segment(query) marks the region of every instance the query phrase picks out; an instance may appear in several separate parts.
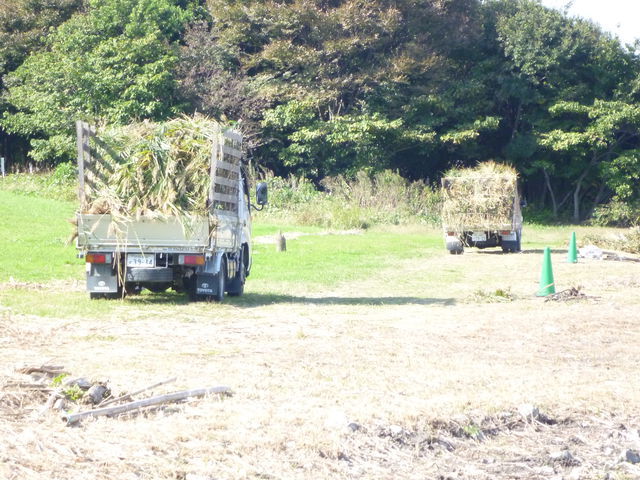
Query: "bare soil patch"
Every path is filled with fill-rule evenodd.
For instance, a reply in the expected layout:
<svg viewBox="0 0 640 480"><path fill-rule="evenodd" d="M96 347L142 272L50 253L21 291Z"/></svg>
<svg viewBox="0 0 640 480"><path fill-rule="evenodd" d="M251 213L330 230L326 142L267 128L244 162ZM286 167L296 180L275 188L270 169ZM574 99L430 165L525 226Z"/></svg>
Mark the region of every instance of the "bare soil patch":
<svg viewBox="0 0 640 480"><path fill-rule="evenodd" d="M10 479L69 478L117 479L373 478L510 479L640 479L634 455L640 448L638 416L640 383L637 370L640 264L591 260L567 265L565 251L552 254L557 291L578 286L588 298L548 302L535 296L542 262L539 252L505 255L470 250L463 255L405 261L366 281L308 292L304 286L275 294L262 286L248 284L246 301L232 304L139 305L132 301L117 304L111 313L84 318L46 318L0 309L0 477ZM31 380L16 372L21 365L56 362L74 375L104 380L116 394L132 391L174 375L179 380L154 390L153 394L220 384L229 385L235 393L226 399L214 396L120 417L90 419L73 428L65 426L58 411L40 414L46 395L27 386ZM542 416L525 416L518 408L527 403L536 406Z"/></svg>

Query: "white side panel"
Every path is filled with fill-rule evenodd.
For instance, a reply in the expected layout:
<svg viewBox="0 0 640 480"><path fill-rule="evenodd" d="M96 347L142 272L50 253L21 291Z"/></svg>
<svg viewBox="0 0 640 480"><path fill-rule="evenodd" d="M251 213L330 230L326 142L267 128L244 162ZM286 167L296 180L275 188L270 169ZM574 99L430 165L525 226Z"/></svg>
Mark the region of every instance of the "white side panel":
<svg viewBox="0 0 640 480"><path fill-rule="evenodd" d="M173 248L177 250L202 250L209 246L209 220L205 217L196 217L190 220L186 219L182 221L176 217L167 217L161 219L150 217L120 221L113 221L111 215L102 215L80 214L78 218L78 247L88 249L144 250L154 248Z"/></svg>

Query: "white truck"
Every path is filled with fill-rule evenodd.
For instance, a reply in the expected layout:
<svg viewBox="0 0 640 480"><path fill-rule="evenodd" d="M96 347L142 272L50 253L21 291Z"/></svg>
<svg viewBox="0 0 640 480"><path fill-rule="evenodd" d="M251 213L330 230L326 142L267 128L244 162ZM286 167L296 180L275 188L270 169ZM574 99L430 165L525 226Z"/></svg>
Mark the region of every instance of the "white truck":
<svg viewBox="0 0 640 480"><path fill-rule="evenodd" d="M522 227L523 221L520 197L518 191L516 171L505 170L489 165L475 170L471 169L461 175L445 176L442 180L443 208L442 215L444 236L446 248L451 254L462 254L465 247L476 247L481 249L491 247L501 247L504 252L521 252Z"/></svg>
<svg viewBox="0 0 640 480"><path fill-rule="evenodd" d="M243 294L245 281L251 270L251 206L247 176L242 167L241 134L232 130L220 130L218 142L211 146L211 159L210 172L211 186L207 206L208 215L186 217L150 215L133 216L123 221L107 213L78 212L77 217L77 247L86 262L86 286L91 298L121 298L126 294L137 294L144 288L154 292L161 292L170 288L187 293L190 299L213 299L221 302L226 294L237 296ZM92 165L101 160L92 155L90 140L93 130L86 123L78 122L78 167L81 205L86 204L83 198L92 177ZM265 183L259 183L256 189L256 203L262 207L267 203L267 188Z"/></svg>

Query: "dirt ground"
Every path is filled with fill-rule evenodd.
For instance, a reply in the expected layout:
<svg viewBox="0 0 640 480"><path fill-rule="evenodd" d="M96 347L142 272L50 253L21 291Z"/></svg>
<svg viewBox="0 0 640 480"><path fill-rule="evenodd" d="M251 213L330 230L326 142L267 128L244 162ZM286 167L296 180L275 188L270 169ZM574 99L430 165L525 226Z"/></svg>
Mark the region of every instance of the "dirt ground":
<svg viewBox="0 0 640 480"><path fill-rule="evenodd" d="M142 306L134 301L119 302L107 313L84 318L43 318L0 307L0 478L13 479L262 479L400 478L405 479L640 479L640 379L637 362L640 340L640 263L588 260L569 265L562 250L552 254L557 291L581 287L554 301L536 297L543 255L537 249L509 255L471 250L460 256L443 255L403 262L366 281L307 292L302 286L276 296L249 283L246 303L172 305L160 302ZM58 364L73 375L107 382L114 394L129 392L175 375L176 381L135 397L224 384L233 390L232 396L212 396L118 417L98 417L67 427L57 411L43 410L48 394L33 386L37 380L15 370L21 366ZM44 288L59 289L54 282Z"/></svg>

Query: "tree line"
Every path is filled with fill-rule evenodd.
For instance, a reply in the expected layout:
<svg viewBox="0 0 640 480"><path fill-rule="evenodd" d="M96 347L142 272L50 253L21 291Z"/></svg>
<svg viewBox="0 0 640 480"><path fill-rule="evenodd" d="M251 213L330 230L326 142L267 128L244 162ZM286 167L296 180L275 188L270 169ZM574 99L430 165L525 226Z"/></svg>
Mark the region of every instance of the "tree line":
<svg viewBox="0 0 640 480"><path fill-rule="evenodd" d="M318 181L326 176L393 169L408 178L436 182L446 169L492 159L513 164L519 170L526 200L556 217L567 216L578 222L589 217L599 204L640 205L640 66L637 45L625 45L589 21L546 8L534 0L15 0L0 3L0 139L3 154L12 166L33 162L52 165L74 159L74 120L123 124L142 119L160 120L197 111L238 125L244 132L251 161L280 175L292 173Z"/></svg>

